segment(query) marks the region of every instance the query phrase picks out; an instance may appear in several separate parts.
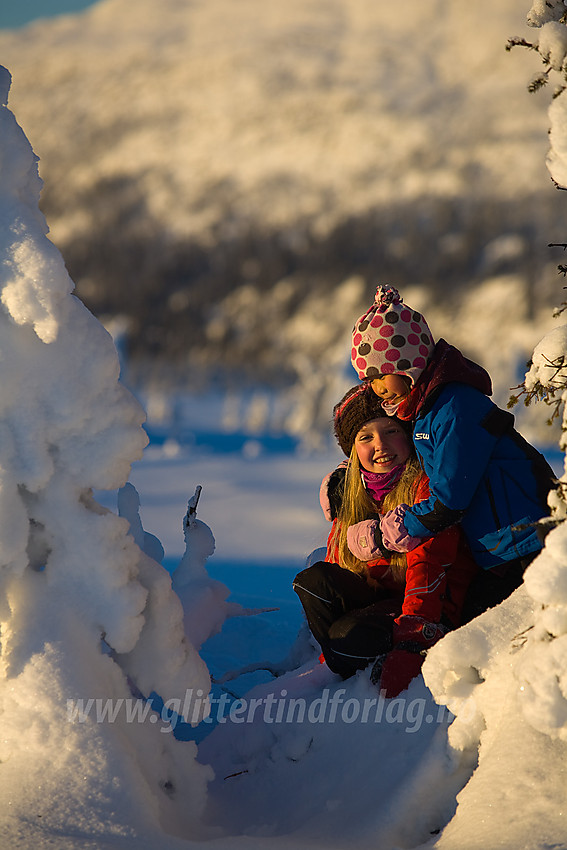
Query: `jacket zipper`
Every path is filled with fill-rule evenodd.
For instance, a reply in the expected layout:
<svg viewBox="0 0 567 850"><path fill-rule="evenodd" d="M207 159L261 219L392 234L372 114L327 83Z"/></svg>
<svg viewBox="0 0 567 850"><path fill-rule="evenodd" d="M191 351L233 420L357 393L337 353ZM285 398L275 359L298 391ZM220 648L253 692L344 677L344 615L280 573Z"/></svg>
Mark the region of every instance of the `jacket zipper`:
<svg viewBox="0 0 567 850"><path fill-rule="evenodd" d="M500 520L491 486L488 480L485 483L486 489L496 528L496 530L500 529L501 525Z"/></svg>

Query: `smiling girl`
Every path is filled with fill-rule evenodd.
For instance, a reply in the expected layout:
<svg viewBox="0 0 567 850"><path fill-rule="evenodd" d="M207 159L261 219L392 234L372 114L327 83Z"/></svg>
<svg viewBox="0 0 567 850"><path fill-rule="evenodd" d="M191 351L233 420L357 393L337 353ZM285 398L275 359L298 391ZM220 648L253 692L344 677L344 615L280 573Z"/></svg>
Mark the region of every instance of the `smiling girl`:
<svg viewBox="0 0 567 850"><path fill-rule="evenodd" d="M326 560L305 569L295 578L294 587L304 608L310 629L319 643L328 666L346 678L375 661L371 676L387 697L395 696L407 687L420 670L424 652L448 630L460 625L460 612L467 589L476 569L457 526L442 532L406 554L390 552L382 548L373 535L360 534L364 520L373 519L402 503L413 504L429 496L428 482L417 460L410 437L403 422L385 415L377 396L368 384L350 389L334 409L334 429L338 442L348 459L347 468L339 468L329 478L328 487L333 525L328 541Z"/></svg>
<svg viewBox="0 0 567 850"><path fill-rule="evenodd" d="M355 439L356 450L360 464L365 471L380 473L391 472L406 461L410 451L407 436L402 427L397 421L382 419L373 419L362 426Z"/></svg>

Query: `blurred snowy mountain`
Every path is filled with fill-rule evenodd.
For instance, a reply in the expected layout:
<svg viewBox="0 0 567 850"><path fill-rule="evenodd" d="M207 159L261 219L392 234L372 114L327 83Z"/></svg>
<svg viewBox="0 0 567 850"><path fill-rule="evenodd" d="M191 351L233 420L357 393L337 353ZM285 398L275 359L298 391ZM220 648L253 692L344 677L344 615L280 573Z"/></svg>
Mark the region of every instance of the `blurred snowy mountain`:
<svg viewBox="0 0 567 850"><path fill-rule="evenodd" d="M82 14L36 23L18 32L0 32L0 56L13 75L11 105L38 155L45 186L41 205L82 300L100 317L121 316L133 362L152 363L160 378L204 374L205 367L314 391L315 386L344 378L352 322L370 302L377 282L391 282L426 308L431 326L492 370L500 368L503 351L512 371L501 378L507 389L515 381L518 366L547 328L551 305L562 299L555 257L546 244L565 238L558 228L561 193L554 190L545 167L548 93L528 94L527 83L540 68L536 56L504 49L508 36L530 34L516 0L478 0L474 3L407 0L400 6L385 0L285 0L137 0L103 0ZM474 334L470 325L470 305L477 297Z"/></svg>

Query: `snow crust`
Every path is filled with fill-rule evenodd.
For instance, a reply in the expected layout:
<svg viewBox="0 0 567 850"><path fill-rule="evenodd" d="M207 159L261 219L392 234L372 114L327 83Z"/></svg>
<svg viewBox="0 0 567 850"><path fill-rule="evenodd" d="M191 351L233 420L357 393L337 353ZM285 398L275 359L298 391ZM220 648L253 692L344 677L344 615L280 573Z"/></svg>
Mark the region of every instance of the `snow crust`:
<svg viewBox="0 0 567 850"><path fill-rule="evenodd" d="M538 42L539 51L544 59L548 62L553 70L558 71L562 70L567 50L567 29L564 24L555 21L551 21L543 25L540 32Z"/></svg>
<svg viewBox="0 0 567 850"><path fill-rule="evenodd" d="M547 157L547 165L552 178L558 187L565 188L567 184L567 112L564 74L567 55L567 26L559 21L564 19L566 8L563 0L552 0L548 2L537 0L528 14L528 25L540 28L535 43L542 57L551 70L562 73L559 79L560 85L556 90L554 99L550 105L548 112L550 123L549 135L550 147Z"/></svg>
<svg viewBox="0 0 567 850"><path fill-rule="evenodd" d="M566 99L564 93L553 101L549 108L550 126L549 137L551 147L547 159L547 164L553 180L561 187L567 186L567 145L565 141L567 130L567 108Z"/></svg>
<svg viewBox="0 0 567 850"><path fill-rule="evenodd" d="M539 27L544 25L550 21L558 21L565 13L565 3L561 0L535 0L527 15L527 22L529 26Z"/></svg>

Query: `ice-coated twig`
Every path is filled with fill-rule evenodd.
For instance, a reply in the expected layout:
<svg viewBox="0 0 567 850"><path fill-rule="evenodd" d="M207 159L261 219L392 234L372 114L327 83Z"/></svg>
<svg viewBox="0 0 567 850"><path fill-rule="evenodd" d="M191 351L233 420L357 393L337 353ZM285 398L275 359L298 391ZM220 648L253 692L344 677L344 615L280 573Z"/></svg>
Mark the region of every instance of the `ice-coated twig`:
<svg viewBox="0 0 567 850"><path fill-rule="evenodd" d="M202 490L202 486L198 485L193 496L191 498L188 503L188 508L184 520L184 525L183 523L184 530L195 524L197 507Z"/></svg>

